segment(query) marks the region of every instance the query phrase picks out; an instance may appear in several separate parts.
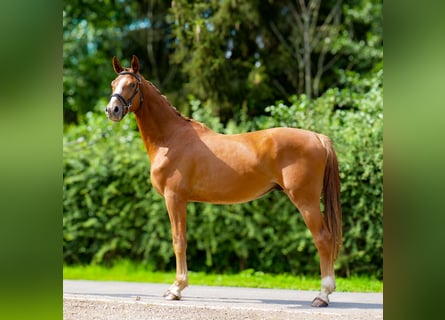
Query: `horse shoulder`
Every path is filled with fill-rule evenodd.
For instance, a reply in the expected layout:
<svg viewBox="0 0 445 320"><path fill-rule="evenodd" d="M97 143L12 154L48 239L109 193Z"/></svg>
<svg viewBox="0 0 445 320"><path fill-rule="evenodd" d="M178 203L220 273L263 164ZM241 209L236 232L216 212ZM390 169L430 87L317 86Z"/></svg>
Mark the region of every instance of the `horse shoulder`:
<svg viewBox="0 0 445 320"><path fill-rule="evenodd" d="M159 194L163 195L167 178L169 176L171 169L170 170L171 165L167 155L169 152L169 148L161 147L156 152L151 158L150 167L150 179L154 188Z"/></svg>
<svg viewBox="0 0 445 320"><path fill-rule="evenodd" d="M178 130L177 134L173 135L171 139L167 142L165 146L158 148L151 159L150 170L150 176L153 187L163 196L167 188L179 188L186 182L185 173L189 171L192 161L191 161L198 148L196 146L196 134L191 133L191 131L184 128L182 130Z"/></svg>

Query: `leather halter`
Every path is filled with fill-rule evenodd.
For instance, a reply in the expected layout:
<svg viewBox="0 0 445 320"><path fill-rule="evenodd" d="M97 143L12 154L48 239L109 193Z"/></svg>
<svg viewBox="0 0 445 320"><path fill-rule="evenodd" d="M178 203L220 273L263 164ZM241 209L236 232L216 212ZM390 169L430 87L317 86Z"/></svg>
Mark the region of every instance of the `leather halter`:
<svg viewBox="0 0 445 320"><path fill-rule="evenodd" d="M139 92L140 100L140 104L142 104L143 100L143 96L141 91L140 93L140 88L141 80L140 76L132 72L128 71L123 71L118 74L119 76L122 75L129 75L137 79L138 80L138 84L134 91L132 95L128 100L124 98L121 94L117 93L113 93L110 97L110 99L115 96L121 102L123 107L124 107L125 114L129 112L132 105L133 100L137 93Z"/></svg>

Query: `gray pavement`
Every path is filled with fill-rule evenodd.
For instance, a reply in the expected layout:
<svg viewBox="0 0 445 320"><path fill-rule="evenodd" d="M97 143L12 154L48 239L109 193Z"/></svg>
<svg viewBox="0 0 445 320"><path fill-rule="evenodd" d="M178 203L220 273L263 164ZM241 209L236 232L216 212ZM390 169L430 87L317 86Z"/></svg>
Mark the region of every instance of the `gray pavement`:
<svg viewBox="0 0 445 320"><path fill-rule="evenodd" d="M309 305L318 292L292 290L221 287L191 286L184 290L182 300L178 301L167 301L163 299L162 295L169 286L165 284L122 282L63 280L64 320L103 319L118 320L129 319L133 320L146 319L247 319L376 319L383 319L383 293L353 293L335 292L329 296L331 301L329 308L313 308Z"/></svg>

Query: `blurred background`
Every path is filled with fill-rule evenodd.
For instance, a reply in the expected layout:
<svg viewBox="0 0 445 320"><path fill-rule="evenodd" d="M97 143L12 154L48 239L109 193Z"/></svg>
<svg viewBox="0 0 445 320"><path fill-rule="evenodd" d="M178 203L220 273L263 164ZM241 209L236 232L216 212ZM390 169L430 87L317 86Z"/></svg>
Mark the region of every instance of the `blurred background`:
<svg viewBox="0 0 445 320"><path fill-rule="evenodd" d="M270 0L176 1L72 0L63 2L63 259L65 264L110 264L124 257L154 270L171 270L175 267L168 217L163 200L151 187L149 179L149 163L132 114L117 124L111 123L102 112L111 93L110 83L115 77L110 58L117 55L123 66L128 66L132 53L138 56L144 77L155 84L177 109L221 133L236 133L278 126L297 127L316 131L330 136L338 153L342 183L343 231L343 249L335 265L337 276L362 275L383 279L383 31L382 2L374 0L328 1L276 1ZM251 269L271 273L319 274L318 256L310 234L297 211L284 194L275 192L251 203L228 206L188 204L188 264L192 271L231 273Z"/></svg>

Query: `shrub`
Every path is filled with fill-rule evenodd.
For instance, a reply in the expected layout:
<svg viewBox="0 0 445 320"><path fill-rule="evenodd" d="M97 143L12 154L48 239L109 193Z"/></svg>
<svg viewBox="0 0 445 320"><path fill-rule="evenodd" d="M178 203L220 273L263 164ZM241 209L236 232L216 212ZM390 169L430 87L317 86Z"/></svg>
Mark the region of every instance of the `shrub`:
<svg viewBox="0 0 445 320"><path fill-rule="evenodd" d="M382 72L380 69L372 78L359 80L356 74L348 74L345 80L348 89L330 89L322 97L310 102L304 95L299 97L294 96L291 100L292 104L288 107L282 103L269 107L272 117L267 125L280 126L301 127L328 135L332 140L338 156L340 169L343 217L343 249L337 263L339 273L347 275L354 273L366 273L375 275L379 277L383 277L383 180L383 123Z"/></svg>
<svg viewBox="0 0 445 320"><path fill-rule="evenodd" d="M84 124L67 130L64 139L64 195L63 199L64 259L66 263L94 263L111 262L116 258L124 256L136 260L146 260L154 265L163 267L168 264L173 253L170 243L170 235L168 231L168 218L162 198L153 192L150 185L148 159L139 136L130 118L124 120L118 124L112 123L103 114L99 115L88 113Z"/></svg>

